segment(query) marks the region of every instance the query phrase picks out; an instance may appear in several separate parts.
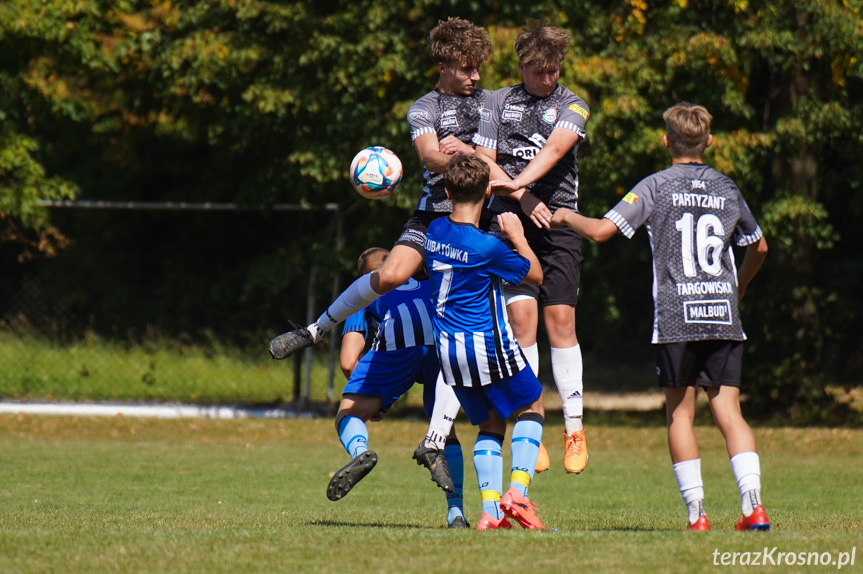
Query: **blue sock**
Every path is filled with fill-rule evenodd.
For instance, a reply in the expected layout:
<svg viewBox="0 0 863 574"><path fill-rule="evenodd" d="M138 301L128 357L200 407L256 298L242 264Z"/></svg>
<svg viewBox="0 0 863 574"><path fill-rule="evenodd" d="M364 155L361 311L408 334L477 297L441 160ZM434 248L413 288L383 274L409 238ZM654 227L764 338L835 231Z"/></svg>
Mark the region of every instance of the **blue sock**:
<svg viewBox="0 0 863 574"><path fill-rule="evenodd" d="M501 517L500 502L503 479L502 436L491 433L479 432L475 443L473 460L482 501L483 513L488 513L496 520Z"/></svg>
<svg viewBox="0 0 863 574"><path fill-rule="evenodd" d="M527 496L528 487L534 476L536 462L542 437L543 427L542 419L536 415L526 417L522 417L514 425L511 442L511 456L512 460L511 477L511 487L515 487L523 496Z"/></svg>
<svg viewBox="0 0 863 574"><path fill-rule="evenodd" d="M357 457L360 454L367 451L368 431L364 422L360 419L354 416L345 416L339 423L338 432L340 441L345 449L352 459Z"/></svg>
<svg viewBox="0 0 863 574"><path fill-rule="evenodd" d="M444 452L454 487L454 493L446 493L448 509L447 523L451 523L458 516L464 518L463 505L464 460L461 445L457 440L448 440L445 445Z"/></svg>

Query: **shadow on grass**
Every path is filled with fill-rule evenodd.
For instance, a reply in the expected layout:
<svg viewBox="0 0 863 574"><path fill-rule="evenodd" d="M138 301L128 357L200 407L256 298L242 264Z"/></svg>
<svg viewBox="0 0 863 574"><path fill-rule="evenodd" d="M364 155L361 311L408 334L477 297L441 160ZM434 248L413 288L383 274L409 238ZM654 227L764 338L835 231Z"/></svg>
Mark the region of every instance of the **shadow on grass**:
<svg viewBox="0 0 863 574"><path fill-rule="evenodd" d="M666 427L665 410L654 410L652 411L591 411L585 413L585 425L621 426L644 427ZM403 406L388 413L386 417L395 420L426 420L422 407ZM546 409L546 420L562 420L562 411L558 409Z"/></svg>
<svg viewBox="0 0 863 574"><path fill-rule="evenodd" d="M343 527L370 528L390 528L407 529L430 530L437 530L441 528L437 527L425 526L409 524L371 523L360 523L324 520L322 521L311 521L306 523L307 526Z"/></svg>

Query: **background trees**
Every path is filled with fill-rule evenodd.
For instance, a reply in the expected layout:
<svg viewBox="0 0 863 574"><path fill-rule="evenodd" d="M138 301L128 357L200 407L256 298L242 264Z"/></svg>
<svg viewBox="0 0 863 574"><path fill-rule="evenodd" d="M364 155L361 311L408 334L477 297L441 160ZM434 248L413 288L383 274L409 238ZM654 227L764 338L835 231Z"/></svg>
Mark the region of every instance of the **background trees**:
<svg viewBox="0 0 863 574"><path fill-rule="evenodd" d="M410 147L404 115L411 101L434 86L435 73L423 50L425 35L438 19L457 14L489 27L496 52L483 71L484 86L492 88L519 81L511 42L530 18L551 19L574 34L561 81L591 104L590 132L581 152L581 210L598 217L640 178L668 164L660 143L662 110L680 99L704 104L713 112L716 141L706 160L738 181L768 235L772 254L744 303L754 406L764 413L774 409L802 418L828 416L823 388L828 381L856 384L863 348L860 321L861 261L853 240L860 215L861 155L861 1L629 1L564 3L443 1L403 2L134 1L8 0L0 6L0 257L6 294L20 289L23 278L39 277L40 295L71 332L129 333L151 325L170 332L195 334L208 328L227 340L246 345L305 315L307 272L314 263L322 298L328 298L334 273L351 274L355 247L391 243L415 198L421 169ZM588 246L578 330L589 354L606 363L648 360L650 256L642 238ZM407 172L399 194L382 202L361 201L347 187L346 168L356 150L372 144L388 146L401 155ZM234 203L264 210L220 215L46 211L38 199L84 199ZM346 251L335 252L333 212L312 210L299 215L266 210L279 203L341 206Z"/></svg>

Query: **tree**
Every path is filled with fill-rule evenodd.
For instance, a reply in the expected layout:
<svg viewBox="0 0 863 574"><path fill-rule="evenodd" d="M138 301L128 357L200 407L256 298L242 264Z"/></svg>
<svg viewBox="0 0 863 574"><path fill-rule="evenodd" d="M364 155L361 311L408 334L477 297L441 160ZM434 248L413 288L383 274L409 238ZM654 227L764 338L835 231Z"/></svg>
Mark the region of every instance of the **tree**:
<svg viewBox="0 0 863 574"><path fill-rule="evenodd" d="M301 314L308 267L319 265L318 287L328 294L334 273L352 272L353 253L333 253L334 222L328 211L284 221L273 214L221 222L240 241L207 236L214 219L174 221L143 217L119 227L103 214L49 219L38 200L75 198L151 201L232 202L251 208L289 202L317 207L336 202L350 212L344 243L364 246L391 242L415 200L422 170L410 145L404 116L412 100L434 86L436 72L425 54L425 36L438 19L457 14L490 28L496 51L483 70L484 87L494 88L519 81L512 41L531 17L551 20L573 32L573 45L560 80L592 107L587 139L580 149L581 211L598 216L642 177L668 164L660 140L662 111L680 99L701 103L713 112L716 143L706 159L739 182L771 241L771 257L744 302L745 323L751 331L749 362L764 392L753 393L752 404L764 413L774 407L802 418L823 415L825 381L856 377L863 337L853 327L861 318L861 264L853 242L862 207L851 198L861 187L861 122L860 1L680 0L650 5L644 0L559 2L428 0L418 2L281 2L258 0L167 1L7 0L0 7L0 201L6 237L26 237L29 247L15 246L15 255L26 257L65 246L64 233L78 243L48 282L84 317L114 313L132 323L153 320L181 332L210 321L213 308L251 307L218 325L228 333L245 324L268 331ZM621 243L588 247L578 322L585 344L600 360L615 360L622 344L648 361L649 299L632 293L631 277L650 276L646 250ZM406 171L400 190L382 202L360 201L347 185L346 170L356 150L382 144L399 153ZM139 318L119 293L143 283L167 301ZM124 269L100 274L88 260L123 260ZM98 287L106 294L96 298L79 294ZM182 284L184 297L171 297Z"/></svg>

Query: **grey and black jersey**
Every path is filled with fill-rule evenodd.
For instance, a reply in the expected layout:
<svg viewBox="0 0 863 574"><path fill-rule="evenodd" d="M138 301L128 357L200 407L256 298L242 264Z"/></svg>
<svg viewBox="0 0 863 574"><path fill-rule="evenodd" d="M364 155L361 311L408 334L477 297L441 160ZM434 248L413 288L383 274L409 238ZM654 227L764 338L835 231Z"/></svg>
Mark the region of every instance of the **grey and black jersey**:
<svg viewBox="0 0 863 574"><path fill-rule="evenodd" d="M478 127L482 110L492 91L477 89L467 96L444 94L437 90L428 93L415 102L408 111L407 118L410 129L412 141L423 134L434 133L439 140L452 135L468 145L473 145L473 139ZM452 212L452 205L444 190L443 174L430 172L426 169L423 175L423 190L416 207L417 211Z"/></svg>
<svg viewBox="0 0 863 574"><path fill-rule="evenodd" d="M539 98L528 93L522 84L496 90L491 96L474 142L483 147L496 150L497 162L512 179L520 173L545 145L554 129L568 129L579 135L579 143L586 135L586 126L589 115L587 104L572 92L560 85L546 98ZM529 191L548 206L552 212L561 207L576 209L578 188L577 169L577 155L578 143L548 173L529 187ZM489 206L492 212L522 212L519 203L511 199L494 196Z"/></svg>
<svg viewBox="0 0 863 574"><path fill-rule="evenodd" d="M729 178L712 168L701 164L678 164L648 177L637 184L605 217L612 221L626 237L631 238L638 227L646 223L653 255L653 293L655 305L653 343L664 343L707 340L745 340L738 310L737 273L731 241L742 247L753 244L761 238L762 232L735 183Z"/></svg>

